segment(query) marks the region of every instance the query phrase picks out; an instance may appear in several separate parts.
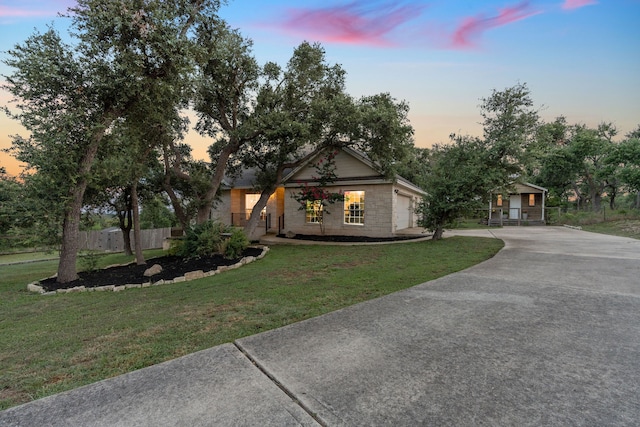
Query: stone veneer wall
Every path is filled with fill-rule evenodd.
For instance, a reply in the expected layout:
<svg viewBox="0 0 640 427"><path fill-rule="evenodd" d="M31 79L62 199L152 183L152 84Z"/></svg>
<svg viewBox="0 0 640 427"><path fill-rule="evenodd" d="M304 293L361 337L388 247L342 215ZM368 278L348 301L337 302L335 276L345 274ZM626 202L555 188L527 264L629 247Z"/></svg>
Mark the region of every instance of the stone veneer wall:
<svg viewBox="0 0 640 427"><path fill-rule="evenodd" d="M394 217L393 210L394 196L392 184L379 184L375 185L354 185L330 187L330 191L335 192L340 191L365 191L365 217L364 224L344 224L344 202L338 202L327 207L329 214L325 214L324 219L325 234L352 236L383 237L391 237L394 233ZM299 190L292 188L287 188L285 192L286 201L285 206L285 233L291 232L296 234L315 235L321 234L320 224L307 224L305 211L298 209L299 205L293 200L289 201L291 194Z"/></svg>

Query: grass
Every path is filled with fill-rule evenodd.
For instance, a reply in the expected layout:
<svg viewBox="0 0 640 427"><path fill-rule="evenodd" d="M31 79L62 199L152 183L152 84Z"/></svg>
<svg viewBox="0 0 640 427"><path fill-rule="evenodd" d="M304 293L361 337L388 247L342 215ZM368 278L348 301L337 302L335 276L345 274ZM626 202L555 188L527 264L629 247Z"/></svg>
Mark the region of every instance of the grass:
<svg viewBox="0 0 640 427"><path fill-rule="evenodd" d="M600 212L582 211L572 211L565 213L558 214L556 209L551 207L552 219L553 225L566 225L579 226L584 230L594 232L638 239L640 239L640 213L638 210L628 209L611 210L606 208Z"/></svg>
<svg viewBox="0 0 640 427"><path fill-rule="evenodd" d="M16 252L17 253L5 254L0 256L0 264L6 264L23 262L27 262L37 260L50 259L54 259L58 258L58 252L24 252L20 253Z"/></svg>
<svg viewBox="0 0 640 427"><path fill-rule="evenodd" d="M56 269L56 261L47 261L17 265L0 265L0 384L0 409L118 375L213 346L312 317L400 290L468 267L491 257L504 245L496 239L452 237L444 240L368 246L274 246L265 258L236 270L196 281L116 292L93 292L44 296L26 291L26 283L51 275ZM101 265L127 261L123 255L107 255L100 260Z"/></svg>
<svg viewBox="0 0 640 427"><path fill-rule="evenodd" d="M640 220L628 219L624 220L614 220L598 223L582 225L583 230L605 234L627 237L638 239L640 239Z"/></svg>

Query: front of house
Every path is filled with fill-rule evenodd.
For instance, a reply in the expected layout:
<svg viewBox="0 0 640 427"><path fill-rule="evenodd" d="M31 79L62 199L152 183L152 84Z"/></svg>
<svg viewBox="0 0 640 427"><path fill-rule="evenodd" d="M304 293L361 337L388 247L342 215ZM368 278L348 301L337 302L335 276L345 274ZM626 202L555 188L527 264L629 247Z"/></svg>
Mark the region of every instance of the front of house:
<svg viewBox="0 0 640 427"><path fill-rule="evenodd" d="M311 201L303 205L293 197L302 189L317 185L317 165L326 153L312 154L298 167L290 171L283 179L283 183L271 196L261 216L262 223L254 236L248 236L253 240L267 233L290 235L331 235L381 237L394 237L398 231L419 225L415 210L425 192L410 182L398 176L393 179L385 178L366 156L355 150L344 148L337 151L334 157L336 178L324 187L327 191L343 194L344 199L331 204ZM252 188L251 179L246 176L223 189L220 201L211 216L233 226L244 226L259 196Z"/></svg>
<svg viewBox="0 0 640 427"><path fill-rule="evenodd" d="M542 187L529 183L516 183L510 191L500 192L493 193L489 205L489 225L545 225L545 201L548 190Z"/></svg>

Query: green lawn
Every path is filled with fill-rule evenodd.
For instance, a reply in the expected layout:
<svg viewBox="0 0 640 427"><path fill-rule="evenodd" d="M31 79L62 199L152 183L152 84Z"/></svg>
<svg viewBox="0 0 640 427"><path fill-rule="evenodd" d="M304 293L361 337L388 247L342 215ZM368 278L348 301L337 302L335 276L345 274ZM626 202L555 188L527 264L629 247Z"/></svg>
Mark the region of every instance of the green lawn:
<svg viewBox="0 0 640 427"><path fill-rule="evenodd" d="M640 220L636 219L623 219L590 224L582 225L583 230L600 233L640 239Z"/></svg>
<svg viewBox="0 0 640 427"><path fill-rule="evenodd" d="M52 252L48 253L46 252L25 252L21 253L15 253L3 255L0 256L0 264L6 264L23 262L27 262L37 260L54 259L58 259L58 252Z"/></svg>
<svg viewBox="0 0 640 427"><path fill-rule="evenodd" d="M491 257L504 245L501 241L493 239L452 237L444 240L368 246L274 246L265 258L238 269L195 281L117 292L93 292L44 296L28 292L25 284L55 273L56 261L47 261L16 265L0 265L0 410L25 402L154 364L213 346L312 317L412 286L468 267ZM103 265L126 261L124 255L110 255L100 260Z"/></svg>

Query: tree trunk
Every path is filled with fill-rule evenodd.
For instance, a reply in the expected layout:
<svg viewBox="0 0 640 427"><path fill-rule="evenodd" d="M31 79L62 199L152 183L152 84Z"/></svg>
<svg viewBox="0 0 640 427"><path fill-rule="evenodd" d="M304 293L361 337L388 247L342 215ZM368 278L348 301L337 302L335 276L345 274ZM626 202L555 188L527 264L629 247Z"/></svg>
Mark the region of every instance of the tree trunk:
<svg viewBox="0 0 640 427"><path fill-rule="evenodd" d="M85 192L75 189L74 196L68 208L63 221L62 240L59 263L57 273L57 283L66 283L78 279L76 263L77 259L80 214L82 203L82 197L77 194Z"/></svg>
<svg viewBox="0 0 640 427"><path fill-rule="evenodd" d="M133 215L134 244L136 263L138 265L142 265L146 264L142 250L142 244L140 228L139 211L137 189L137 181L133 181L131 188L131 200Z"/></svg>
<svg viewBox="0 0 640 427"><path fill-rule="evenodd" d="M592 201L593 205L593 210L594 212L598 212L601 210L602 198L601 194L594 192L591 196Z"/></svg>
<svg viewBox="0 0 640 427"><path fill-rule="evenodd" d="M130 234L132 226L132 212L130 192L130 188L124 190L125 205L123 206L119 204L112 205L116 210L116 214L118 218L119 226L123 236L123 246L124 254L128 256L134 255L131 246L131 239Z"/></svg>
<svg viewBox="0 0 640 427"><path fill-rule="evenodd" d="M432 238L432 240L441 240L443 237L444 228L440 225L438 225L434 231Z"/></svg>
<svg viewBox="0 0 640 427"><path fill-rule="evenodd" d="M213 201L216 195L224 177L224 173L226 169L227 162L232 154L237 151L237 150L241 143L236 142L228 145L221 151L217 161L215 170L210 182L210 187L203 197L197 211L196 220L197 224L201 224L209 220L209 219L213 205Z"/></svg>
<svg viewBox="0 0 640 427"><path fill-rule="evenodd" d="M609 206L612 211L616 209L615 198L616 200L616 193L615 191L610 194Z"/></svg>
<svg viewBox="0 0 640 427"><path fill-rule="evenodd" d="M124 251L125 255L129 256L133 255L131 244L132 215L132 209L130 208L126 211L127 220L126 224L123 217L120 226L123 236L123 241Z"/></svg>
<svg viewBox="0 0 640 427"><path fill-rule="evenodd" d="M79 163L76 185L71 188L69 192L69 201L65 210L65 216L63 221L62 240L56 283L68 283L78 278L76 265L78 248L79 225L84 196L88 183L88 176L95 158L101 141L105 130L112 120L108 118L104 120L103 127L94 134L91 142Z"/></svg>
<svg viewBox="0 0 640 427"><path fill-rule="evenodd" d="M259 236L254 236L256 229L260 219L260 215L262 211L266 206L270 197L274 190L274 188L269 188L263 190L259 199L255 206L253 208L249 219L247 223L244 228L245 233L247 237L251 240L255 240Z"/></svg>
<svg viewBox="0 0 640 427"><path fill-rule="evenodd" d="M182 206L175 192L168 179L165 180L162 185L163 188L169 197L177 220L180 224L183 230L187 230L189 226L189 219Z"/></svg>

